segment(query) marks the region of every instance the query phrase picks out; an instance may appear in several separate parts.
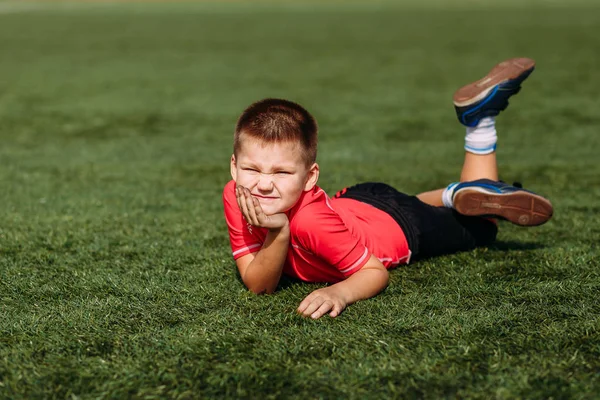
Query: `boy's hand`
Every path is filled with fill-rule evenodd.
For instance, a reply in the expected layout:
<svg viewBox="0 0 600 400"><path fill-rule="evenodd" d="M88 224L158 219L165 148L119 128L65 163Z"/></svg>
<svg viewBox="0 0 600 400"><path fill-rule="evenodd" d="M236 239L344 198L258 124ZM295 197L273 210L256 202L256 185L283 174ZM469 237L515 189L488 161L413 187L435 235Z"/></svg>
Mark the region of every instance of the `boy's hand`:
<svg viewBox="0 0 600 400"><path fill-rule="evenodd" d="M327 313L332 317L338 316L346 307L348 303L344 298L336 286L335 285L316 290L307 296L300 304L297 311L305 317L310 317L317 320L319 318Z"/></svg>
<svg viewBox="0 0 600 400"><path fill-rule="evenodd" d="M366 264L358 271L346 279L331 286L316 290L307 296L300 304L297 311L305 317L310 317L314 319L319 318L327 313L332 317L337 317L348 305L360 300L370 298L381 292L388 285L389 274L386 268L377 257L372 254Z"/></svg>
<svg viewBox="0 0 600 400"><path fill-rule="evenodd" d="M271 215L266 215L263 211L258 200L252 196L249 190L242 186L236 186L236 197L238 205L246 221L254 226L273 230L282 228L289 223L288 216L284 213L279 213Z"/></svg>

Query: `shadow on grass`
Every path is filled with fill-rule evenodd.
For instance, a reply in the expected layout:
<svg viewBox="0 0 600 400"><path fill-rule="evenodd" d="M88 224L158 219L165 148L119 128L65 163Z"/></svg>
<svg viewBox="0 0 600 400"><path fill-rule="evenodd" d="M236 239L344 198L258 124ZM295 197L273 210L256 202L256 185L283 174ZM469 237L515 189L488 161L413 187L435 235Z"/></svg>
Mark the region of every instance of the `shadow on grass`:
<svg viewBox="0 0 600 400"><path fill-rule="evenodd" d="M492 244L486 247L490 250L495 251L525 250L529 250L542 249L548 246L542 243L532 242L503 241L497 241Z"/></svg>
<svg viewBox="0 0 600 400"><path fill-rule="evenodd" d="M277 292L290 288L295 285L300 283L304 283L304 282L300 280L286 275L282 275L275 290L275 292ZM238 281L243 285L245 285L242 278L238 271L236 274Z"/></svg>
<svg viewBox="0 0 600 400"><path fill-rule="evenodd" d="M302 281L285 275L282 275L279 282L276 291L287 289L297 284L302 283Z"/></svg>

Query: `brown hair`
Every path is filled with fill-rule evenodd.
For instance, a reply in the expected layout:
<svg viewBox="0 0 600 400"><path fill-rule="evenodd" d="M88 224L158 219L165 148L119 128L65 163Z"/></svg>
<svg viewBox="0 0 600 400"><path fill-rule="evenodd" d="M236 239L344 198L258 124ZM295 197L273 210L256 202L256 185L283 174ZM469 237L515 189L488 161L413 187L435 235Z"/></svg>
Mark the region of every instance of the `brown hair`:
<svg viewBox="0 0 600 400"><path fill-rule="evenodd" d="M317 140L318 128L316 120L308 111L298 104L287 100L267 98L254 103L244 110L237 122L234 137L234 154L237 155L241 147L242 136L257 139L267 143L294 142L300 145L303 159L308 167L315 162L317 154Z"/></svg>

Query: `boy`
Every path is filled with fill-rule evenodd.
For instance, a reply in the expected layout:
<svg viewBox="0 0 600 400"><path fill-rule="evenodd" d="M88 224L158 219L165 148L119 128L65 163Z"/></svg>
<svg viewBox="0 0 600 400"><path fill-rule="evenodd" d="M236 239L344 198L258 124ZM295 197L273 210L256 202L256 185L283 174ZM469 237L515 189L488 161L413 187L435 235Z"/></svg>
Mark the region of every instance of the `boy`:
<svg viewBox="0 0 600 400"><path fill-rule="evenodd" d="M388 269L410 261L487 245L495 240L498 225L490 217L505 219L522 227L544 224L553 215L550 201L529 191L499 182L495 154L496 145L495 116L507 107L509 97L520 91L520 83L534 70L534 60L516 57L494 67L487 76L458 90L453 97L459 121L468 128L465 140L466 153L459 182L445 188L412 196L405 195L382 183L365 183L344 189L330 199L317 185L319 167L316 162L317 140L317 123L303 107L285 100L266 99L253 104L244 111L237 122L230 168L233 180L224 187L223 199L233 255L244 284L255 293L273 293L283 273L308 282L327 282L333 284L314 291L299 304L298 313L316 319L326 314L336 318L348 304L377 295L388 285Z"/></svg>

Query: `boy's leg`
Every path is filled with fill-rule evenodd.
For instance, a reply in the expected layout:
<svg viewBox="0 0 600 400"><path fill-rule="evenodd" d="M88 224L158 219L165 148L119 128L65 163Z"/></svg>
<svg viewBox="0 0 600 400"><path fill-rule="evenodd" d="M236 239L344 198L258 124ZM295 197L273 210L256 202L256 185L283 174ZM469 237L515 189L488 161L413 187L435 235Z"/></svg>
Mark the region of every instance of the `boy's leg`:
<svg viewBox="0 0 600 400"><path fill-rule="evenodd" d="M495 66L484 78L463 87L455 92L453 100L459 121L466 126L465 149L465 157L460 178L460 182L474 181L480 179L498 180L498 171L496 157L496 140L495 117L508 106L508 99L520 91L520 85L533 71L535 64L533 60L525 58L514 58L502 62Z"/></svg>
<svg viewBox="0 0 600 400"><path fill-rule="evenodd" d="M460 182L474 181L480 179L488 179L496 181L498 180L498 172L496 158L496 152L494 151L491 153L482 155L471 153L466 150L460 177ZM443 195L446 188L445 188L435 190L421 193L417 195L420 200L428 204L439 207L444 206Z"/></svg>
<svg viewBox="0 0 600 400"><path fill-rule="evenodd" d="M465 156L459 182L472 181L482 179L498 180L498 171L496 157L496 134L494 117L508 105L508 98L520 90L519 84L530 74L535 65L534 60L517 58L505 61L495 66L484 78L462 87L455 92L453 99L459 121L466 126L465 147ZM446 188L422 193L417 196L421 201L434 206L445 206L441 196ZM493 98L499 96L499 101Z"/></svg>
<svg viewBox="0 0 600 400"><path fill-rule="evenodd" d="M386 212L399 224L406 237L410 249L412 253L411 260L415 261L446 254L470 250L477 247L489 245L495 240L497 232L497 224L485 218L464 216L449 208L432 206L421 201L416 197L399 192L391 186L381 183L368 182L346 188L335 195L336 198L349 198L369 204Z"/></svg>
<svg viewBox="0 0 600 400"><path fill-rule="evenodd" d="M547 221L552 216L552 207L549 201L531 192L498 182L498 174L495 151L496 143L495 116L507 107L509 97L519 92L521 82L529 76L535 65L534 60L523 58L515 58L503 62L494 67L487 76L458 90L453 97L459 121L468 128L465 140L465 158L460 178L460 183L454 183L443 189L422 193L417 196L421 201L434 206L445 206L453 208L465 215L480 216L484 215L499 217L520 225L538 225Z"/></svg>
<svg viewBox="0 0 600 400"><path fill-rule="evenodd" d="M466 151L460 177L460 182L474 181L480 179L488 179L496 181L498 180L498 170L495 150L488 154L476 154Z"/></svg>

